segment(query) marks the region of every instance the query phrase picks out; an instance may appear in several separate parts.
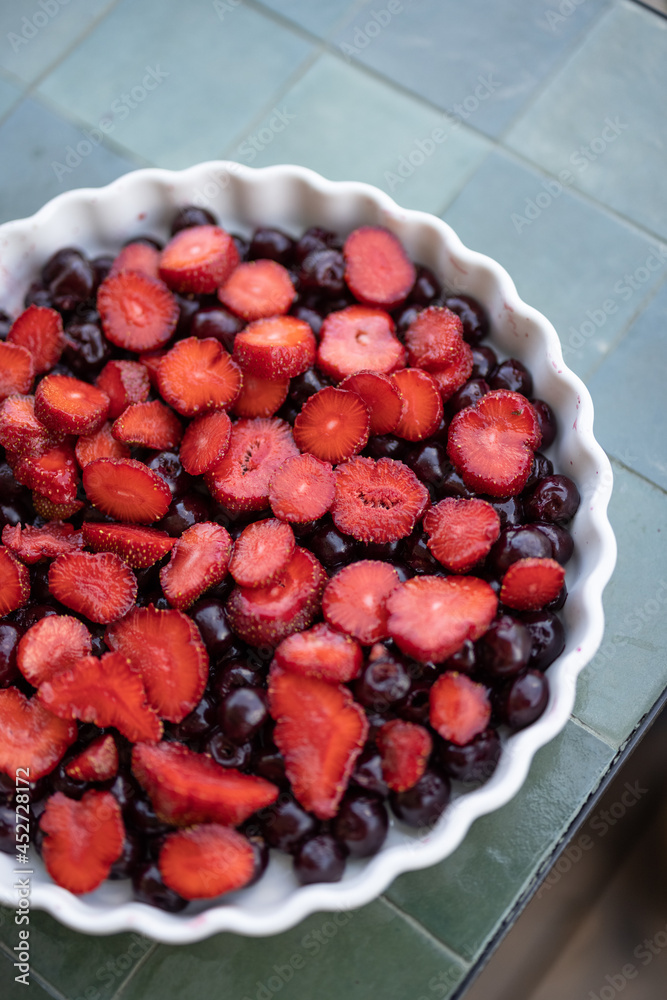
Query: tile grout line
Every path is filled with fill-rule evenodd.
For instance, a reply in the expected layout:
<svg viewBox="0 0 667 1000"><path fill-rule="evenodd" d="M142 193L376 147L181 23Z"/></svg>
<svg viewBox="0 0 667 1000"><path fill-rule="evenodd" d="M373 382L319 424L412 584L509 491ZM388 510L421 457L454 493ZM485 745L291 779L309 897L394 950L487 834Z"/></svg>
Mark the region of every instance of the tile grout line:
<svg viewBox="0 0 667 1000"><path fill-rule="evenodd" d="M616 756L619 752L620 748L609 740L609 739L600 733L591 726L583 721L573 712L570 716L570 721L585 732L593 736L613 751Z"/></svg>
<svg viewBox="0 0 667 1000"><path fill-rule="evenodd" d="M66 996L41 975L30 966L29 979L34 981L50 996L57 1000L69 1000ZM8 947L2 942L0 942L0 954L4 954L7 959L13 963L14 957L8 951Z"/></svg>
<svg viewBox="0 0 667 1000"><path fill-rule="evenodd" d="M463 968L466 973L472 968L472 962L461 955L442 941L419 921L387 897L385 893L376 898L391 910L392 910L399 916L417 933L428 940L447 956L448 960L458 962Z"/></svg>
<svg viewBox="0 0 667 1000"><path fill-rule="evenodd" d="M150 948L142 955L113 994L110 1000L117 1000L138 971L158 949L159 943L154 941Z"/></svg>
<svg viewBox="0 0 667 1000"><path fill-rule="evenodd" d="M608 451L608 454L612 462L625 471L635 476L655 489L662 493L667 495L667 488L655 482L647 476L630 466L625 462Z"/></svg>

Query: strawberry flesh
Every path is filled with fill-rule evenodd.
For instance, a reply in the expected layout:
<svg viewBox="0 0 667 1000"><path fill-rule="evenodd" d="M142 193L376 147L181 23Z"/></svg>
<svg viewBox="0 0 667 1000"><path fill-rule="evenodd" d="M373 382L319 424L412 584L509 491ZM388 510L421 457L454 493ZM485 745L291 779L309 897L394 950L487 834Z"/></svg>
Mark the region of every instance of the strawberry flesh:
<svg viewBox="0 0 667 1000"><path fill-rule="evenodd" d="M331 465L307 453L286 459L273 475L269 485L269 500L274 514L282 520L295 523L303 523L319 519L327 512L333 503L335 488L335 478Z"/></svg>
<svg viewBox="0 0 667 1000"><path fill-rule="evenodd" d="M273 518L254 522L244 528L234 544L234 550L229 566L230 573L239 586L252 588L269 586L284 573L294 553L295 540L293 531L289 524L277 519Z"/></svg>
<svg viewBox="0 0 667 1000"><path fill-rule="evenodd" d="M180 443L183 433L183 429L181 423L171 409L159 401L155 400L150 402L131 403L116 420L112 426L112 435L123 444L144 447L159 451L172 450Z"/></svg>
<svg viewBox="0 0 667 1000"><path fill-rule="evenodd" d="M181 442L179 456L184 469L189 475L202 475L218 463L223 457L229 445L232 425L228 414L223 410L215 410L192 421L186 429Z"/></svg>
<svg viewBox="0 0 667 1000"><path fill-rule="evenodd" d="M62 604L92 621L105 624L120 618L128 612L134 604L137 593L137 580L128 565L116 555L106 552L95 554L84 552L73 552L58 556L51 565L48 576L49 591Z"/></svg>
<svg viewBox="0 0 667 1000"><path fill-rule="evenodd" d="M66 442L53 446L38 456L27 455L19 459L14 468L14 475L18 482L58 503L69 503L77 500L77 489L79 482L78 470L74 449L70 443Z"/></svg>
<svg viewBox="0 0 667 1000"><path fill-rule="evenodd" d="M557 598L561 591L565 578L565 568L552 558L527 557L519 559L510 565L502 580L500 599L502 603L516 610L538 610Z"/></svg>
<svg viewBox="0 0 667 1000"><path fill-rule="evenodd" d="M52 374L44 377L37 387L35 394L35 416L46 428L59 433L83 435L93 434L101 428L107 419L109 408L109 399L105 392L95 386L69 376Z"/></svg>
<svg viewBox="0 0 667 1000"><path fill-rule="evenodd" d="M218 298L228 309L248 322L282 315L287 313L296 295L295 289L287 269L275 261L267 259L262 259L239 264L218 290Z"/></svg>
<svg viewBox="0 0 667 1000"><path fill-rule="evenodd" d="M75 723L58 717L44 707L36 697L29 699L15 687L0 689L0 771L15 779L19 768L26 768L32 783L50 773L59 762L68 748L77 739L77 728Z"/></svg>
<svg viewBox="0 0 667 1000"><path fill-rule="evenodd" d="M397 436L410 441L420 441L432 435L440 423L443 413L443 406L438 385L428 373L418 368L407 368L391 375L391 379L402 397L402 408L400 418L395 430Z"/></svg>
<svg viewBox="0 0 667 1000"><path fill-rule="evenodd" d="M93 891L108 877L112 864L121 856L124 840L124 829L120 806L112 794L106 791L88 790L78 802L58 791L49 798L40 819L40 827L43 833L42 855L46 869L56 883L77 895Z"/></svg>
<svg viewBox="0 0 667 1000"><path fill-rule="evenodd" d="M83 487L90 502L102 512L120 521L147 524L161 519L166 514L172 499L171 491L164 478L141 462L131 459L113 459L101 458L88 463L83 470Z"/></svg>
<svg viewBox="0 0 667 1000"><path fill-rule="evenodd" d="M322 602L323 615L329 624L367 646L387 638L387 599L400 583L400 579L394 567L379 560L360 560L340 569L325 586Z"/></svg>
<svg viewBox="0 0 667 1000"><path fill-rule="evenodd" d="M239 889L250 882L255 872L255 854L252 843L241 834L234 830L216 823L205 823L167 835L159 853L158 865L164 884L185 899L208 899Z"/></svg>
<svg viewBox="0 0 667 1000"><path fill-rule="evenodd" d="M243 370L255 376L271 380L281 380L293 377L303 373L314 363L316 352L316 340L308 323L293 316L275 316L252 322L236 335L234 342L234 358Z"/></svg>
<svg viewBox="0 0 667 1000"><path fill-rule="evenodd" d="M95 381L95 385L109 397L109 418L114 421L132 403L145 402L148 398L150 390L150 379L145 365L138 361L118 360L112 360L105 365Z"/></svg>
<svg viewBox="0 0 667 1000"><path fill-rule="evenodd" d="M93 435L78 437L75 447L75 453L76 459L81 469L92 462L99 458L129 459L131 453L129 447L116 440L112 433L112 424L108 421Z"/></svg>
<svg viewBox="0 0 667 1000"><path fill-rule="evenodd" d="M417 521L428 507L430 500L428 491L411 470L401 462L387 458L373 459L357 456L336 469L335 496L331 510L334 523L339 530L365 543L374 542L381 543L398 540L410 534Z"/></svg>
<svg viewBox="0 0 667 1000"><path fill-rule="evenodd" d="M158 272L160 257L160 253L155 247L147 243L139 242L132 242L123 247L119 253L114 259L109 274L114 275L123 270L138 271L151 277L156 278L160 277Z"/></svg>
<svg viewBox="0 0 667 1000"><path fill-rule="evenodd" d="M159 261L159 275L171 290L182 293L213 294L238 265L239 255L233 238L220 227L212 225L201 225L184 229L175 234L162 251Z"/></svg>
<svg viewBox="0 0 667 1000"><path fill-rule="evenodd" d="M204 592L222 581L227 574L232 548L232 539L224 527L213 522L201 522L193 525L182 533L172 549L169 563L160 570L160 582L167 601L172 608L183 609L189 607Z"/></svg>
<svg viewBox="0 0 667 1000"><path fill-rule="evenodd" d="M466 573L487 556L500 531L500 519L495 509L487 502L477 498L446 498L428 511L424 519L424 529L429 537L428 547L434 556L447 570L457 573Z"/></svg>
<svg viewBox="0 0 667 1000"><path fill-rule="evenodd" d="M70 760L65 767L65 771L68 776L78 781L87 781L96 782L107 781L115 777L118 772L119 762L119 755L115 740L111 734L107 733L97 737L79 754Z"/></svg>
<svg viewBox="0 0 667 1000"><path fill-rule="evenodd" d="M277 646L274 656L274 663L281 669L335 683L344 683L353 680L360 674L363 662L362 650L358 642L348 635L343 634L325 623L318 623L309 629L290 635Z"/></svg>
<svg viewBox="0 0 667 1000"><path fill-rule="evenodd" d="M260 378L244 370L242 388L231 408L235 415L242 418L271 417L278 411L287 398L290 383L290 379L280 379L276 380Z"/></svg>
<svg viewBox="0 0 667 1000"><path fill-rule="evenodd" d="M105 336L114 346L137 352L147 351L161 347L169 341L175 329L179 314L177 302L165 284L160 280L138 271L125 270L108 276L99 287L97 294L97 306Z"/></svg>
<svg viewBox="0 0 667 1000"><path fill-rule="evenodd" d="M447 308L439 306L430 306L420 312L407 329L405 336L409 364L428 371L435 369L445 368L458 360L463 350L463 325L460 317Z"/></svg>
<svg viewBox="0 0 667 1000"><path fill-rule="evenodd" d="M29 524L5 525L2 532L2 542L23 563L31 565L47 559L52 559L67 552L80 550L83 544L82 534L74 529L73 525L60 521L48 522L39 528Z"/></svg>
<svg viewBox="0 0 667 1000"><path fill-rule="evenodd" d="M14 394L25 394L29 393L34 377L35 371L32 356L27 348L10 342L0 342L0 402Z"/></svg>
<svg viewBox="0 0 667 1000"><path fill-rule="evenodd" d="M369 434L374 435L382 435L395 432L400 420L403 407L403 399L397 382L386 375L375 371L360 371L346 377L340 384L338 388L356 393L362 400L369 411L370 417Z"/></svg>
<svg viewBox="0 0 667 1000"><path fill-rule="evenodd" d="M120 556L131 568L142 569L151 566L170 552L176 540L163 531L145 526L83 522L82 533L86 546L96 552L110 552Z"/></svg>
<svg viewBox="0 0 667 1000"><path fill-rule="evenodd" d="M383 310L354 305L328 314L322 325L317 355L317 367L325 374L337 380L342 380L347 376L363 370L371 370L387 374L405 366L405 350L395 334L395 325L390 315Z"/></svg>
<svg viewBox="0 0 667 1000"><path fill-rule="evenodd" d="M6 615L25 605L30 597L30 576L27 566L18 560L10 549L4 546L0 546L0 615Z"/></svg>
<svg viewBox="0 0 667 1000"><path fill-rule="evenodd" d="M57 442L58 436L51 433L37 418L34 411L34 396L13 395L5 399L0 405L0 443L5 449L18 455L42 453Z"/></svg>
<svg viewBox="0 0 667 1000"><path fill-rule="evenodd" d="M31 305L15 320L7 336L7 342L23 347L28 350L32 358L35 373L40 374L50 370L58 361L65 346L62 319L60 313L50 308Z"/></svg>
<svg viewBox="0 0 667 1000"><path fill-rule="evenodd" d="M92 649L92 637L86 626L76 618L66 615L50 615L33 624L20 639L17 650L17 665L22 674L33 686L38 687L45 681L50 679L59 671L69 669L81 658L89 654Z"/></svg>
<svg viewBox="0 0 667 1000"><path fill-rule="evenodd" d="M365 404L356 393L327 386L308 398L296 418L293 431L295 442L301 451L314 455L321 460L336 464L352 457L366 445L369 436L370 414Z"/></svg>
<svg viewBox="0 0 667 1000"><path fill-rule="evenodd" d="M376 741L382 764L382 775L389 788L396 792L403 792L413 787L423 777L433 746L432 736L423 726L398 719L394 719L383 724L377 734Z"/></svg>
<svg viewBox="0 0 667 1000"><path fill-rule="evenodd" d="M431 369L429 373L435 381L438 386L443 403L447 402L459 388L463 386L471 376L473 369L473 351L467 343L463 341L461 353L457 359L446 367Z"/></svg>
<svg viewBox="0 0 667 1000"><path fill-rule="evenodd" d="M345 280L356 299L364 304L392 309L404 301L414 284L416 276L415 268L398 238L388 230L382 227L365 226L356 229L347 237L343 249L345 264Z"/></svg>
<svg viewBox="0 0 667 1000"><path fill-rule="evenodd" d="M269 484L273 475L282 465L285 460L299 453L289 426L285 421L275 418L239 419L232 427L229 446L221 461L211 468L204 478L214 499L233 512L248 510L262 510L269 506Z"/></svg>
<svg viewBox="0 0 667 1000"><path fill-rule="evenodd" d="M430 723L439 735L457 746L465 746L477 735L487 729L491 716L491 703L485 686L458 672L447 671L436 680L430 691Z"/></svg>
<svg viewBox="0 0 667 1000"><path fill-rule="evenodd" d="M180 341L160 360L157 373L158 387L163 398L179 413L187 417L192 417L212 410L228 408L238 396L242 382L241 370L216 339L191 337Z"/></svg>

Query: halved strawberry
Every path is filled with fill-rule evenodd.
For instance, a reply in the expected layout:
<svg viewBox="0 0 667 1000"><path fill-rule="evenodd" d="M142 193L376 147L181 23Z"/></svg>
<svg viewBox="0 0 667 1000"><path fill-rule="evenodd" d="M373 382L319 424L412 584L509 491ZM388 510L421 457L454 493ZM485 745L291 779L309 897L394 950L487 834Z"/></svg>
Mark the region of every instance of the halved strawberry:
<svg viewBox="0 0 667 1000"><path fill-rule="evenodd" d="M216 823L204 823L167 835L159 853L158 865L164 884L185 899L200 899L216 897L241 888L251 880L255 872L255 853L251 842L241 834L234 830Z"/></svg>
<svg viewBox="0 0 667 1000"><path fill-rule="evenodd" d="M34 413L37 419L49 429L63 434L90 435L99 430L107 419L109 408L109 398L101 389L73 377L55 374L45 376L39 383L35 393Z"/></svg>
<svg viewBox="0 0 667 1000"><path fill-rule="evenodd" d="M414 786L424 774L433 745L432 739L429 733L423 726L398 719L394 719L383 724L376 737L376 743L382 760L382 775L389 788L396 792L406 791Z"/></svg>
<svg viewBox="0 0 667 1000"><path fill-rule="evenodd" d="M157 610L152 604L145 607L135 608L121 620L108 627L105 633L105 641L109 647L125 656L143 679L149 703L159 716L172 722L180 722L200 701L207 681L209 660L207 651L196 625L188 616L177 610Z"/></svg>
<svg viewBox="0 0 667 1000"><path fill-rule="evenodd" d="M368 732L368 722L362 708L354 702L348 688L322 680L272 668L269 680L269 697L270 713L276 721L274 739L285 760L286 771L296 798L303 807L321 819L330 819L335 815Z"/></svg>
<svg viewBox="0 0 667 1000"><path fill-rule="evenodd" d="M488 692L485 686L472 680L464 674L448 671L437 678L430 691L430 723L443 739L448 740L458 746L465 746L477 735L487 728L491 715L491 705Z"/></svg>
<svg viewBox="0 0 667 1000"><path fill-rule="evenodd" d="M295 523L303 523L320 518L327 512L333 502L335 478L331 465L322 461L314 456L307 453L286 459L273 475L269 485L269 500L274 514L282 520Z"/></svg>
<svg viewBox="0 0 667 1000"><path fill-rule="evenodd" d="M372 542L382 543L397 540L410 534L417 521L428 507L430 500L428 491L411 470L401 462L386 458L375 460L363 457L356 457L341 465L336 471L335 496L331 511L334 522L339 530L367 543Z"/></svg>
<svg viewBox="0 0 667 1000"><path fill-rule="evenodd" d="M95 385L108 395L109 401L109 418L114 421L130 404L147 401L150 390L150 380L146 366L139 361L113 360L107 363L95 380Z"/></svg>
<svg viewBox="0 0 667 1000"><path fill-rule="evenodd" d="M192 421L186 429L181 443L179 455L184 470L191 475L200 475L206 472L221 460L228 448L231 434L231 421L225 410L215 410Z"/></svg>
<svg viewBox="0 0 667 1000"><path fill-rule="evenodd" d="M274 583L265 588L235 588L227 602L226 609L228 621L233 630L242 638L255 645L267 644L275 646L290 634L309 627L319 607L322 592L326 579L326 572L312 553L305 549L297 547L283 575Z"/></svg>
<svg viewBox="0 0 667 1000"><path fill-rule="evenodd" d="M76 500L64 503L56 503L43 495L33 491L32 496L32 502L36 513L46 521L63 521L77 513L84 507L84 502Z"/></svg>
<svg viewBox="0 0 667 1000"><path fill-rule="evenodd" d="M228 408L239 394L242 382L242 372L217 339L189 337L178 342L162 359L158 368L158 384L161 395L175 410L185 416L192 417L211 410Z"/></svg>
<svg viewBox="0 0 667 1000"><path fill-rule="evenodd" d="M88 522L82 523L82 533L86 546L96 552L111 552L119 556L130 566L136 569L147 568L162 558L172 550L176 540L163 531L145 526Z"/></svg>
<svg viewBox="0 0 667 1000"><path fill-rule="evenodd" d="M239 419L232 427L229 446L221 461L211 468L204 478L213 497L230 511L261 510L269 506L269 481L285 460L298 454L289 423L277 418Z"/></svg>
<svg viewBox="0 0 667 1000"><path fill-rule="evenodd" d="M149 706L142 677L130 664L124 655L115 651L104 654L101 658L86 656L78 660L70 669L60 671L40 686L38 698L48 710L64 719L77 719L95 724L101 728L114 727L131 742L157 742L162 734L162 724L153 708Z"/></svg>
<svg viewBox="0 0 667 1000"><path fill-rule="evenodd" d="M110 780L118 774L119 758L117 746L114 738L109 732L97 737L79 754L70 761L65 768L66 774L75 780L97 782Z"/></svg>
<svg viewBox="0 0 667 1000"><path fill-rule="evenodd" d="M338 380L359 371L370 370L388 374L405 366L405 352L403 346L395 335L395 325L390 315L383 310L354 305L328 314L322 325L316 363L320 370Z"/></svg>
<svg viewBox="0 0 667 1000"><path fill-rule="evenodd" d="M7 336L7 342L26 348L31 353L35 373L40 374L50 370L58 361L65 346L65 340L61 315L54 309L31 305L15 320Z"/></svg>
<svg viewBox="0 0 667 1000"><path fill-rule="evenodd" d="M490 585L477 577L441 577L424 575L410 579L396 588L387 600L388 632L403 652L422 662L440 662L450 657L461 647L466 639L477 640L487 630L495 616L498 600Z"/></svg>
<svg viewBox="0 0 667 1000"><path fill-rule="evenodd" d="M430 370L430 374L438 386L444 404L448 401L458 389L462 387L471 376L473 368L473 355L470 347L464 340L459 358L447 366Z"/></svg>
<svg viewBox="0 0 667 1000"><path fill-rule="evenodd" d="M226 826L237 826L256 811L273 803L278 798L278 787L258 776L243 774L237 770L219 765L208 755L193 752L181 743L163 741L157 745L139 744L132 750L132 770L135 777L147 793L157 814L163 821L181 826L188 826L198 823L219 823Z"/></svg>
<svg viewBox="0 0 667 1000"><path fill-rule="evenodd" d="M397 383L386 375L376 371L359 371L344 379L339 385L339 389L351 391L360 396L370 413L370 425L369 434L374 435L382 435L394 432L400 420L403 404L401 393Z"/></svg>
<svg viewBox="0 0 667 1000"><path fill-rule="evenodd" d="M227 232L215 225L202 225L183 229L176 233L162 251L159 263L160 276L170 288L177 292L198 294L207 293L214 293L238 264L239 256L234 240Z"/></svg>
<svg viewBox="0 0 667 1000"><path fill-rule="evenodd" d="M392 380L403 398L401 414L395 433L398 437L411 441L419 441L430 436L437 428L443 415L443 406L438 385L428 373L418 368L407 368L390 375Z"/></svg>
<svg viewBox="0 0 667 1000"><path fill-rule="evenodd" d="M139 271L123 270L106 278L99 287L97 294L97 306L105 336L114 345L131 351L142 352L161 347L169 341L175 329L179 314L179 308L173 295L162 281Z"/></svg>
<svg viewBox="0 0 667 1000"><path fill-rule="evenodd" d="M182 533L172 549L169 563L160 570L160 584L170 606L179 609L187 608L203 593L220 582L227 574L232 548L232 540L227 530L221 525L211 522L200 522L193 525Z"/></svg>
<svg viewBox="0 0 667 1000"><path fill-rule="evenodd" d="M0 402L0 443L5 449L18 455L43 453L55 444L57 439L37 418L34 411L34 396L12 395Z"/></svg>
<svg viewBox="0 0 667 1000"><path fill-rule="evenodd" d="M25 605L30 597L30 578L28 568L15 557L13 553L6 547L0 545L0 615L6 615Z"/></svg>
<svg viewBox="0 0 667 1000"><path fill-rule="evenodd" d="M0 689L0 771L15 779L19 768L27 768L31 783L51 772L61 759L67 749L77 739L77 728L76 723L59 718L42 706L36 697L29 699L15 687Z"/></svg>
<svg viewBox="0 0 667 1000"><path fill-rule="evenodd" d="M160 259L160 252L153 246L147 243L139 242L132 242L125 245L117 255L114 260L109 273L114 275L123 270L137 271L157 279Z"/></svg>
<svg viewBox="0 0 667 1000"><path fill-rule="evenodd" d="M48 522L39 528L29 524L5 525L2 532L2 542L19 559L29 566L42 560L54 558L64 553L81 549L83 545L82 533L76 531L73 525L59 521Z"/></svg>
<svg viewBox="0 0 667 1000"><path fill-rule="evenodd" d="M395 569L388 563L376 560L359 560L340 569L327 583L322 597L322 611L327 622L366 645L371 645L388 637L387 622L387 599L400 583L400 579Z"/></svg>
<svg viewBox="0 0 667 1000"><path fill-rule="evenodd" d="M113 436L111 423L107 422L94 434L86 436L80 436L77 440L75 447L75 456L81 469L92 462L99 458L129 459L131 453L129 447L123 444Z"/></svg>
<svg viewBox="0 0 667 1000"><path fill-rule="evenodd" d="M438 561L451 572L465 573L487 556L500 531L500 519L495 509L487 502L477 498L450 498L443 500L429 510L424 519L424 529L429 537L428 547Z"/></svg>
<svg viewBox="0 0 667 1000"><path fill-rule="evenodd" d="M273 416L280 408L287 398L290 383L290 379L271 380L258 377L244 371L241 391L232 405L232 412L236 415L243 418L266 417Z"/></svg>
<svg viewBox="0 0 667 1000"><path fill-rule="evenodd" d="M301 451L310 453L323 460L335 464L350 458L361 450L369 440L370 414L364 402L356 393L327 386L308 398L295 420L293 432L295 442Z"/></svg>
<svg viewBox="0 0 667 1000"><path fill-rule="evenodd" d="M83 487L90 502L104 513L120 521L147 524L161 519L166 514L172 499L171 491L163 477L140 462L130 459L99 458L89 463L83 469Z"/></svg>
<svg viewBox="0 0 667 1000"><path fill-rule="evenodd" d="M420 312L407 329L405 339L410 365L427 370L445 368L457 361L463 351L463 324L459 316L447 308L440 306L430 306Z"/></svg>
<svg viewBox="0 0 667 1000"><path fill-rule="evenodd" d="M14 394L25 394L30 392L35 373L32 357L28 349L20 345L9 342L0 342L0 402Z"/></svg>
<svg viewBox="0 0 667 1000"><path fill-rule="evenodd" d="M552 558L529 558L518 559L509 568L503 577L500 595L501 602L507 606L517 610L538 610L557 598L565 580L565 568Z"/></svg>
<svg viewBox="0 0 667 1000"><path fill-rule="evenodd" d="M248 322L280 315L287 313L296 295L295 289L288 271L281 264L269 259L260 259L239 264L226 279L217 292L219 299L228 309Z"/></svg>
<svg viewBox="0 0 667 1000"><path fill-rule="evenodd" d="M58 791L49 798L40 819L40 827L45 835L41 852L47 871L57 884L76 894L91 892L99 886L109 874L112 864L121 856L124 840L124 829L120 805L109 791L89 790L77 801Z"/></svg>
<svg viewBox="0 0 667 1000"><path fill-rule="evenodd" d="M158 400L130 404L115 421L112 427L112 434L120 442L127 445L140 446L160 451L174 449L181 441L183 430L181 423L171 409Z"/></svg>
<svg viewBox="0 0 667 1000"><path fill-rule="evenodd" d="M165 349L161 349L143 353L139 357L139 362L145 369L151 385L154 389L158 389L158 369L162 358L169 352Z"/></svg>
<svg viewBox="0 0 667 1000"><path fill-rule="evenodd" d="M234 549L229 566L229 570L239 587L265 587L273 583L286 569L295 549L295 537L290 525L273 517L252 523L245 527L234 543Z"/></svg>
<svg viewBox="0 0 667 1000"><path fill-rule="evenodd" d="M355 297L364 304L393 309L405 300L415 282L416 274L415 268L399 239L387 229L377 226L363 226L352 231L345 241L343 251L345 262L345 281Z"/></svg>
<svg viewBox="0 0 667 1000"><path fill-rule="evenodd" d="M48 573L49 590L54 597L67 607L97 623L107 623L116 620L126 614L134 604L137 593L136 577L124 561L114 554L105 552L97 554L82 552L72 552L60 556L52 563Z"/></svg>
<svg viewBox="0 0 667 1000"><path fill-rule="evenodd" d="M458 412L453 418L449 428L447 452L450 459L468 487L495 497L504 497L520 493L528 480L533 462L533 451L540 445L541 434L536 413L526 398L518 393L506 390L495 390L485 395L476 403Z"/></svg>
<svg viewBox="0 0 667 1000"><path fill-rule="evenodd" d="M276 647L274 663L282 669L336 683L345 683L359 676L363 663L362 649L357 641L324 623L319 623L308 629L288 636Z"/></svg>
<svg viewBox="0 0 667 1000"><path fill-rule="evenodd" d="M252 322L236 335L234 342L234 358L244 370L255 376L271 380L280 380L300 375L314 363L317 346L312 330L307 322L292 316L274 316ZM243 266L254 267L253 263Z"/></svg>
<svg viewBox="0 0 667 1000"><path fill-rule="evenodd" d="M14 476L18 482L58 503L69 503L76 500L79 481L79 469L72 444L65 442L51 447L39 455L26 455L20 459L14 467Z"/></svg>

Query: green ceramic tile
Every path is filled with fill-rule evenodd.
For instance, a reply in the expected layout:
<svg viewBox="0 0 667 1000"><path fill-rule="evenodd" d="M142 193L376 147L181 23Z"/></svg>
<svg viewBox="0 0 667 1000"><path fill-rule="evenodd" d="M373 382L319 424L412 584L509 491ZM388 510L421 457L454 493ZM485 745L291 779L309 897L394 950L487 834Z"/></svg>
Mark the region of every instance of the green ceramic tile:
<svg viewBox="0 0 667 1000"><path fill-rule="evenodd" d="M321 37L325 37L342 24L359 5L359 0L306 0L262 0L261 6L265 7L287 18L296 24ZM223 4L227 4L231 8L235 0L222 0ZM227 11L221 7L221 11L226 17Z"/></svg>
<svg viewBox="0 0 667 1000"><path fill-rule="evenodd" d="M499 926L509 909L529 885L537 869L555 845L610 764L614 752L601 741L570 721L562 734L537 753L526 782L515 798L500 810L476 821L462 844L452 856L434 868L401 876L387 891L388 896L458 954L471 961L478 956L485 943Z"/></svg>
<svg viewBox="0 0 667 1000"><path fill-rule="evenodd" d="M664 97L667 86L667 20L632 2L617 2L508 134L508 143L553 173L568 168L574 176L574 185L661 236L667 238L667 173L664 162L667 132Z"/></svg>
<svg viewBox="0 0 667 1000"><path fill-rule="evenodd" d="M313 168L331 179L362 180L379 186L404 206L437 212L457 192L485 155L489 145L463 126L452 126L446 118L374 79L358 69L326 55L318 60L284 97L266 120L239 144L227 149L228 156L256 166L284 162L294 162Z"/></svg>
<svg viewBox="0 0 667 1000"><path fill-rule="evenodd" d="M5 1000L23 1000L27 997L31 1000L46 1000L52 995L47 993L36 979L34 975L28 974L27 985L22 981L17 983L16 977L22 975L21 971L13 967L13 960L0 948L0 996Z"/></svg>
<svg viewBox="0 0 667 1000"><path fill-rule="evenodd" d="M1 78L0 79L0 118L2 118L16 102L19 99L21 91L11 83Z"/></svg>

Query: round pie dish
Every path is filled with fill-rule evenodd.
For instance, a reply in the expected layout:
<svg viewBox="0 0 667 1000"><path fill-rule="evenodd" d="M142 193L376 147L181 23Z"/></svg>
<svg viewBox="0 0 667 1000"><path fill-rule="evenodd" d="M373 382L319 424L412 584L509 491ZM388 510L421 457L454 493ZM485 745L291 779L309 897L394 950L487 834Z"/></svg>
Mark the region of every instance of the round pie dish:
<svg viewBox="0 0 667 1000"><path fill-rule="evenodd" d="M566 648L547 671L551 694L545 714L529 727L503 739L503 750L497 770L486 784L472 791L456 791L435 827L421 832L393 820L383 848L373 858L349 863L342 882L298 886L288 858L273 852L268 870L257 884L216 901L192 903L184 913L171 914L132 900L128 883L107 881L95 892L79 897L54 884L32 850L31 903L78 931L103 935L133 929L161 941L185 944L224 930L254 936L280 933L315 911L344 911L363 905L378 896L398 874L438 863L454 851L475 819L504 805L524 783L534 753L563 729L573 708L578 674L594 656L603 635L602 594L614 568L617 546L606 514L612 487L612 467L593 435L593 403L584 383L565 366L557 333L547 319L520 299L509 275L497 262L464 246L450 227L433 215L401 208L382 191L360 182L332 182L302 167L287 165L256 169L221 161L201 164L180 172L149 168L129 173L103 189L79 189L59 195L32 217L0 226L0 307L14 315L22 310L24 292L44 262L62 246L78 246L91 256L114 251L134 235L149 234L164 240L176 209L190 203L211 210L227 230L247 235L258 225L279 227L294 236L317 224L344 234L361 225L382 225L396 234L413 260L430 268L449 292L471 295L488 310L492 332L488 342L503 357L516 357L532 371L536 395L548 402L558 417L559 435L547 452L557 469L576 481L582 502L571 526L576 553L568 564L566 579L569 595L561 616L566 630ZM16 905L12 856L0 853L0 903Z"/></svg>

